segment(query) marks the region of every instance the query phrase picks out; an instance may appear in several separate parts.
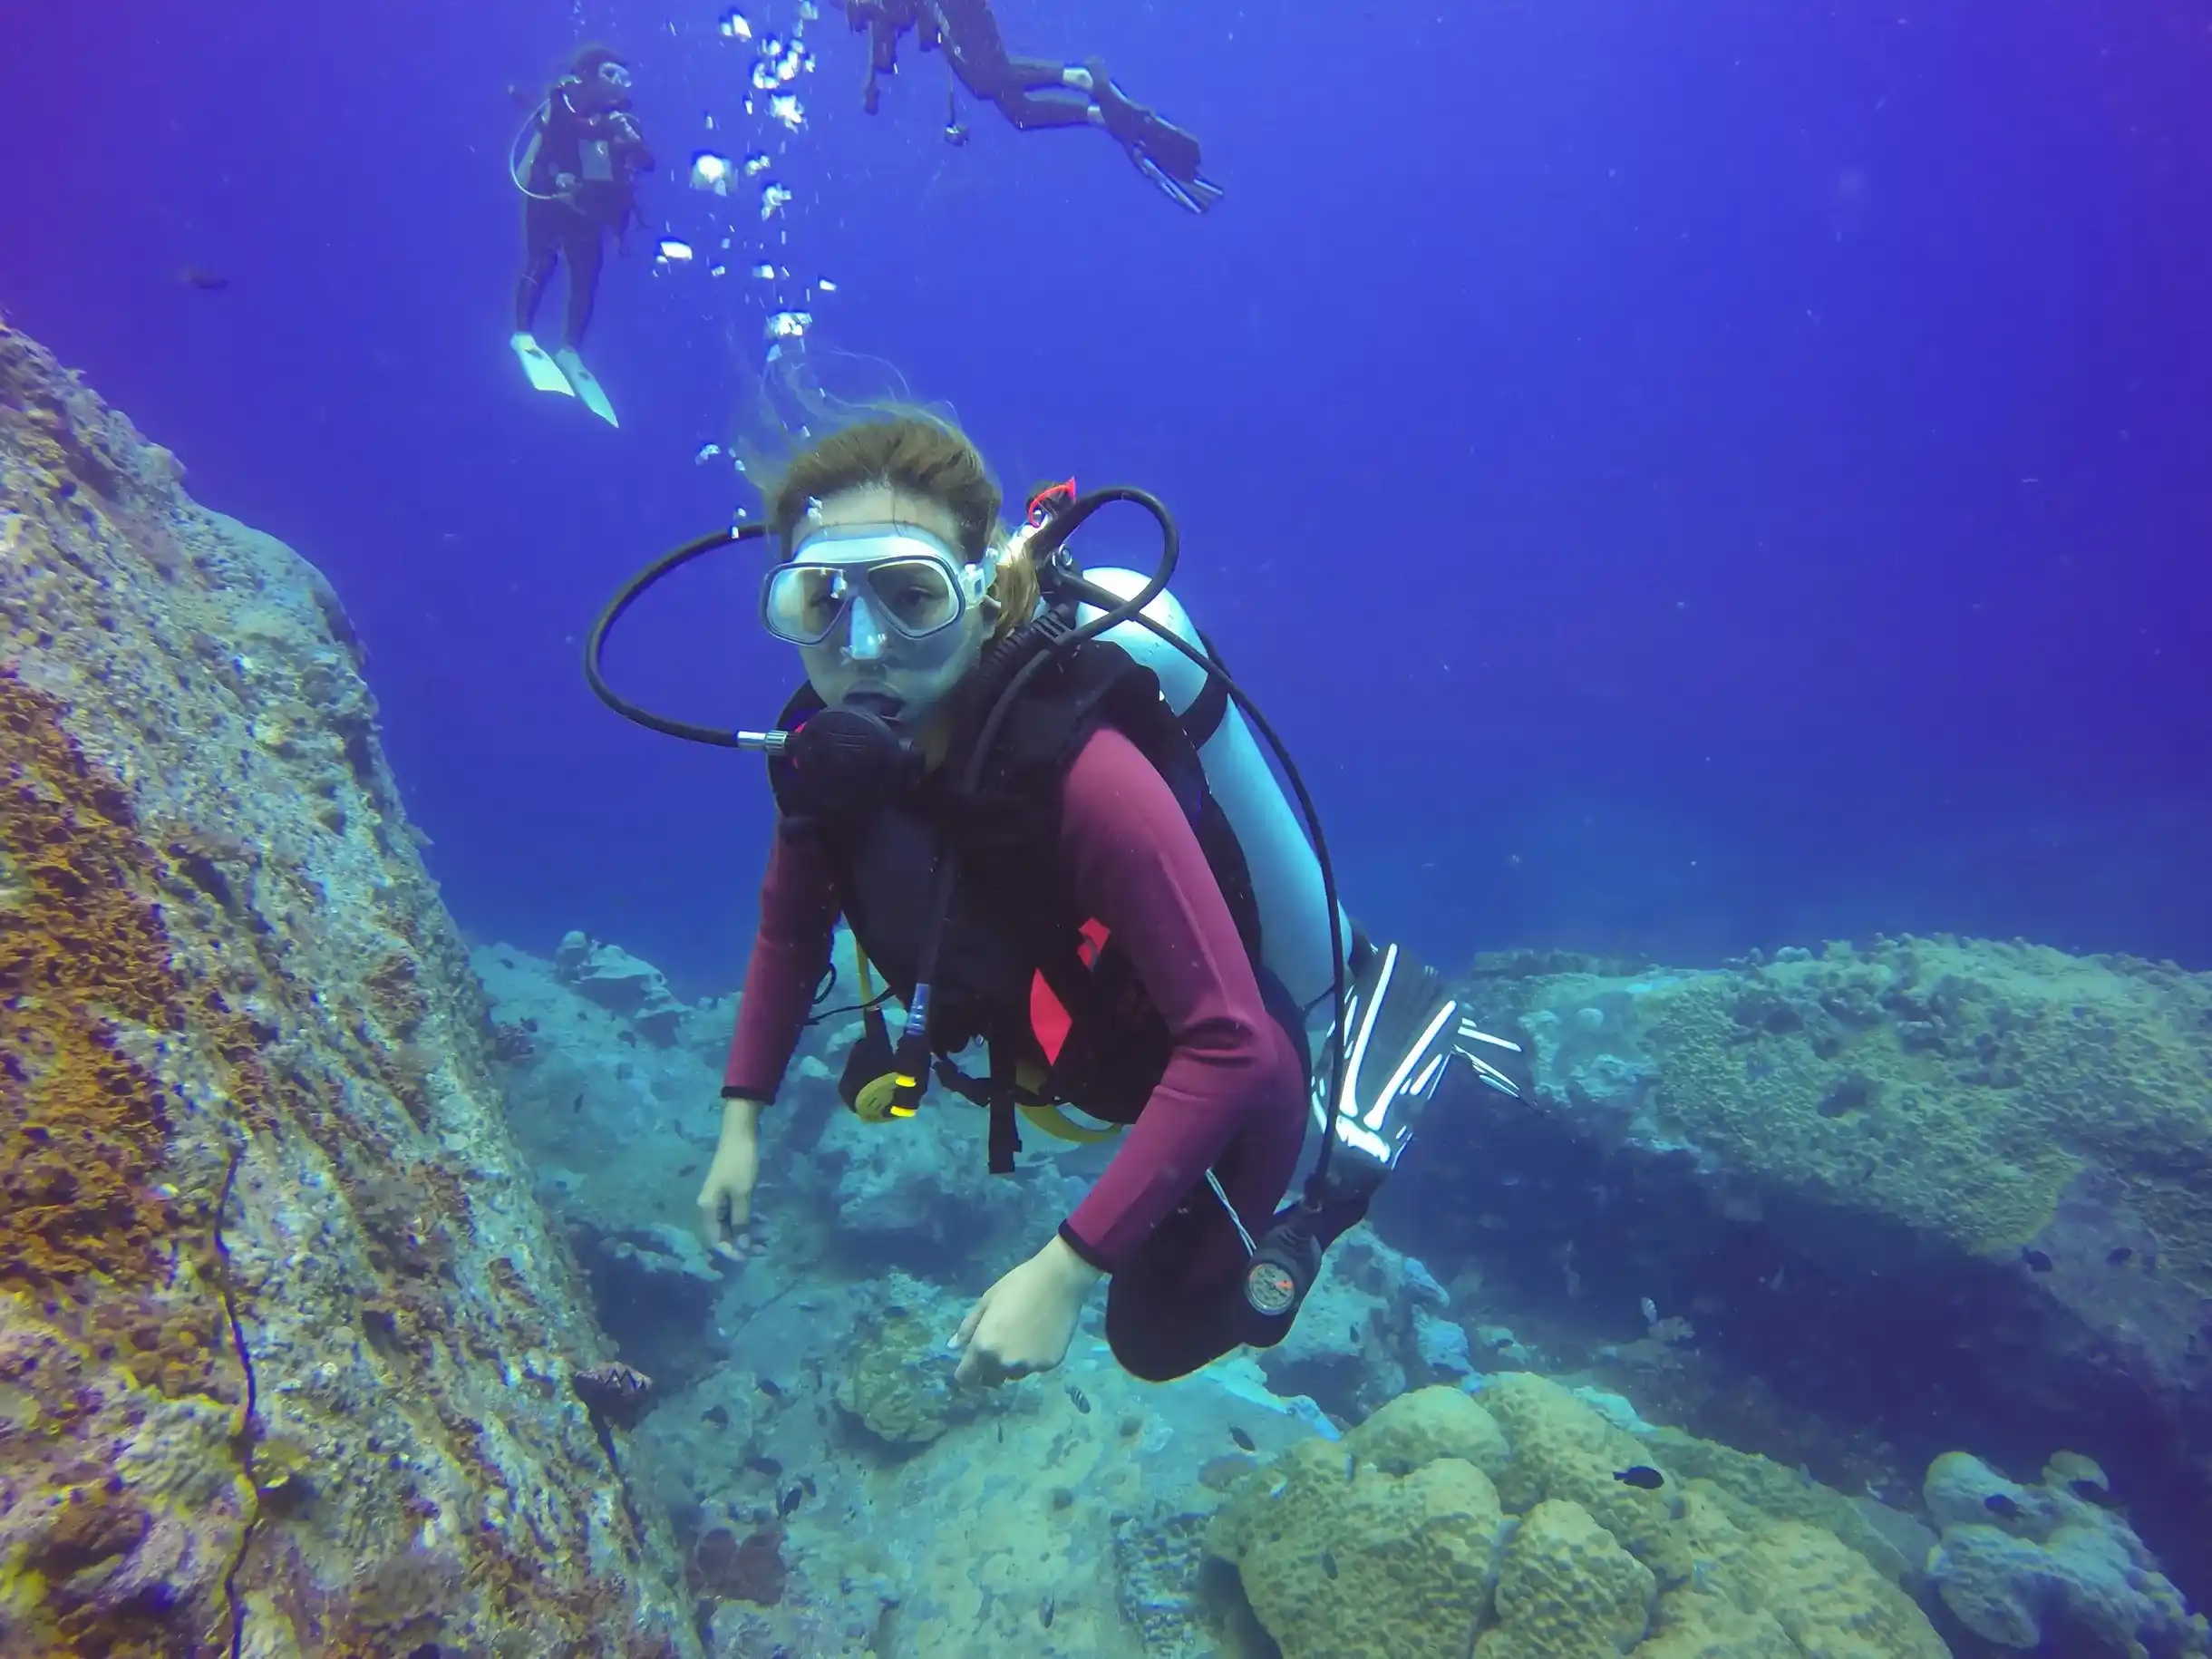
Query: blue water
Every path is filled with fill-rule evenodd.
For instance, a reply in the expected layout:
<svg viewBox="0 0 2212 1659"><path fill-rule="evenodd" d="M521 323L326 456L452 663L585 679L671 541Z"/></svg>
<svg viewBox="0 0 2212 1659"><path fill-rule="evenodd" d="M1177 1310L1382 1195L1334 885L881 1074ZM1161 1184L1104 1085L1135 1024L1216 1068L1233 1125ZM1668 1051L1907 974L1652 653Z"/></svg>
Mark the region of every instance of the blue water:
<svg viewBox="0 0 2212 1659"><path fill-rule="evenodd" d="M985 110L965 150L942 144L943 68L913 53L873 121L858 107L862 47L832 12L813 25L806 123L775 172L794 188L781 262L839 286L816 304L816 344L880 357L959 412L1014 491L1045 475L1144 484L1175 507L1186 537L1179 591L1304 759L1356 913L1450 963L1505 944L1640 951L1679 961L1877 929L1961 929L2212 964L2207 548L2211 548L2212 38L2189 7L1481 5L1122 7L1004 2L1015 51L1106 58L1127 90L1198 132L1227 200L1203 221L1177 213L1097 133L1016 134ZM199 498L289 540L331 575L367 641L394 764L450 901L471 932L541 947L576 926L620 941L702 990L740 968L770 817L754 765L645 737L597 706L577 674L577 641L616 582L662 548L724 522L742 497L725 467L695 463L760 368L764 292L742 274L755 209L684 188L694 149L743 152L746 50L717 36L714 6L399 0L333 11L251 0L202 11L129 1L22 9L8 31L14 141L0 306L185 461ZM501 153L520 117L505 87L538 88L585 33L617 43L638 69L637 110L662 160L643 205L703 256L656 272L646 237L610 267L588 354L625 417L618 433L525 386L505 345L519 228ZM752 724L771 715L795 666L760 637L736 561L640 614L612 665L637 695L694 718ZM739 233L728 276L707 273L725 224ZM219 293L178 281L188 263L229 278ZM1137 522L1095 539L1143 553Z"/></svg>

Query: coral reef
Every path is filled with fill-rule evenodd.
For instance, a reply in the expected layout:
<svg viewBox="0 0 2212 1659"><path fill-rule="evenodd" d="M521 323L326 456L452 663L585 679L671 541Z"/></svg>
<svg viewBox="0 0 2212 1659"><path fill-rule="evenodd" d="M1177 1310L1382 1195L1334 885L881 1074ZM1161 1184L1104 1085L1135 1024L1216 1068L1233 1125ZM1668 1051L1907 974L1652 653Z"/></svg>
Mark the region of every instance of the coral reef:
<svg viewBox="0 0 2212 1659"><path fill-rule="evenodd" d="M660 971L617 946L593 942L583 933L573 931L564 936L554 958L555 977L599 1006L627 1020L635 1030L659 1046L672 1046L679 1040L691 1008L674 996Z"/></svg>
<svg viewBox="0 0 2212 1659"><path fill-rule="evenodd" d="M782 1600L788 1570L781 1556L782 1536L779 1528L762 1528L740 1539L728 1528L716 1528L702 1536L693 1548L686 1580L694 1593L714 1599L741 1600L771 1607Z"/></svg>
<svg viewBox="0 0 2212 1659"><path fill-rule="evenodd" d="M1977 1635L2012 1648L2037 1648L2049 1636L2082 1659L2174 1659L2212 1654L2212 1629L2202 1615L2190 1616L2182 1597L2123 1518L2095 1501L2105 1494L2101 1470L2079 1454L2061 1451L2047 1466L2038 1485L2015 1484L1971 1454L1953 1451L1936 1460L1927 1472L1923 1497L1942 1540L1928 1567L1945 1606Z"/></svg>
<svg viewBox="0 0 2212 1659"><path fill-rule="evenodd" d="M487 1653L694 1651L666 1527L637 1527L566 1378L601 1352L573 1262L545 1226L504 1123L483 1038L484 1002L392 786L352 629L327 583L286 548L189 500L177 466L19 334L0 326L0 1652L387 1654L436 1644Z"/></svg>
<svg viewBox="0 0 2212 1659"><path fill-rule="evenodd" d="M2124 1212L2159 1238L2167 1264L2184 1275L2212 1280L2212 1054L2205 1035L2212 993L2197 976L2117 958L2079 959L2050 948L1937 939L1885 941L1869 951L1788 952L1734 975L1686 977L1654 990L1638 1011L1660 1078L1650 1109L1663 1131L1710 1149L1735 1168L1758 1168L1786 1186L1849 1189L1855 1204L1957 1238L1978 1253L2012 1255L2054 1226L2064 1197L2087 1169L2110 1171L2130 1191Z"/></svg>
<svg viewBox="0 0 2212 1659"><path fill-rule="evenodd" d="M1480 1659L1687 1659L1688 1655L1852 1654L1857 1659L1941 1659L1947 1651L1910 1596L1830 1531L1761 1509L1710 1480L1682 1476L1635 1436L1567 1389L1528 1373L1492 1377L1475 1399L1440 1386L1402 1396L1334 1444L1308 1441L1237 1482L1209 1530L1208 1547L1236 1565L1254 1610L1287 1658L1466 1654Z"/></svg>
<svg viewBox="0 0 2212 1659"><path fill-rule="evenodd" d="M1201 1592L1207 1557L1204 1537L1208 1515L1196 1510L1155 1504L1143 1515L1121 1511L1113 1521L1113 1563L1120 1615L1140 1636L1147 1659L1181 1659L1185 1655L1211 1655L1217 1650L1207 1637Z"/></svg>
<svg viewBox="0 0 2212 1659"><path fill-rule="evenodd" d="M980 1407L975 1393L953 1392L942 1344L923 1322L907 1314L890 1314L857 1333L835 1393L838 1404L881 1443L894 1451L909 1452L939 1438L956 1421L973 1417Z"/></svg>
<svg viewBox="0 0 2212 1659"><path fill-rule="evenodd" d="M1412 1387L1437 1381L1457 1381L1473 1372L1466 1332L1449 1318L1450 1296L1419 1262L1389 1247L1370 1227L1354 1227L1324 1259L1323 1269L1295 1326L1280 1344L1257 1355L1271 1387L1281 1395L1307 1394L1340 1419L1357 1419Z"/></svg>
<svg viewBox="0 0 2212 1659"><path fill-rule="evenodd" d="M2016 1459L2063 1441L2098 1458L2129 1493L2139 1525L2202 1596L2212 1592L2212 977L2120 957L2078 957L2029 945L1933 937L1784 950L1708 972L1675 972L1560 959L1483 962L1461 987L1485 1025L1525 1037L1532 1072L1519 1102L1483 1092L1424 1126L1424 1142L1377 1203L1379 1230L1451 1276L1476 1270L1498 1291L1609 1326L1643 1301L1667 1311L1611 1355L1651 1373L1717 1363L1805 1411L1889 1443L1893 1466L1916 1470L1947 1447L1969 1442ZM1690 1425L1735 1438L1718 1400L1719 1421Z"/></svg>

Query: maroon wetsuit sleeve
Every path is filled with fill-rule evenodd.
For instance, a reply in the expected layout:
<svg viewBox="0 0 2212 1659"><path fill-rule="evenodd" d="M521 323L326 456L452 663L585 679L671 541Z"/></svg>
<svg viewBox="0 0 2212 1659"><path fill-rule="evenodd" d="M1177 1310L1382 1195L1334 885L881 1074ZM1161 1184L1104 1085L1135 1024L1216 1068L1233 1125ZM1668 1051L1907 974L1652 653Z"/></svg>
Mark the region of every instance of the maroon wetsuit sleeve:
<svg viewBox="0 0 2212 1659"><path fill-rule="evenodd" d="M1300 1067L1284 1031L1267 1014L1250 963L1227 907L1182 809L1159 774L1126 737L1105 728L1090 739L1063 783L1061 851L1073 897L1107 927L1167 1024L1173 1045L1167 1069L1103 1174L1061 1230L1082 1256L1110 1273L1126 1263L1159 1223L1198 1187L1234 1140L1256 1129L1282 1128L1295 1144L1305 1108Z"/></svg>
<svg viewBox="0 0 2212 1659"><path fill-rule="evenodd" d="M747 969L723 1079L723 1096L772 1101L799 1038L826 964L839 906L833 875L818 842L787 833L778 829L761 892L759 925Z"/></svg>

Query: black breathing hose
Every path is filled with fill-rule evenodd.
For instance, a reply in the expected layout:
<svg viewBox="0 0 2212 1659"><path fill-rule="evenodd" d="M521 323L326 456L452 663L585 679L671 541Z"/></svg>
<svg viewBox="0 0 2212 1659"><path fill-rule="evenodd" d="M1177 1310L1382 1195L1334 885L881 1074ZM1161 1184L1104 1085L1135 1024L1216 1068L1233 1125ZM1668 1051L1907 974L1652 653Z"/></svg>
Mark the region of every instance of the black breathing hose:
<svg viewBox="0 0 2212 1659"><path fill-rule="evenodd" d="M763 522L721 530L683 545L641 570L621 587L603 609L587 635L583 653L583 674L593 692L615 712L635 723L662 733L694 742L730 748L740 746L733 732L673 720L652 713L616 694L604 677L601 662L606 635L636 599L670 572L707 553L767 535L769 527Z"/></svg>

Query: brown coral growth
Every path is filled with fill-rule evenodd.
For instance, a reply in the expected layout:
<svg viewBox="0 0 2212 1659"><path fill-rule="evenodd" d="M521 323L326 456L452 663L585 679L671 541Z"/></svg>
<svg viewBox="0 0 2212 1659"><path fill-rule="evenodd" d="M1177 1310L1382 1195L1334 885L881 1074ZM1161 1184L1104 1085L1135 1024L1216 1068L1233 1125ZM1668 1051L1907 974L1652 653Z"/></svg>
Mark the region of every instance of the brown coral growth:
<svg viewBox="0 0 2212 1659"><path fill-rule="evenodd" d="M169 1132L162 1082L119 1049L119 1022L170 1032L179 1025L180 988L156 908L143 895L150 861L121 786L90 764L61 723L59 704L0 665L0 1276L46 1293L80 1287L89 1275L126 1285L148 1285L167 1273L161 1245L177 1218L172 1206L151 1191Z"/></svg>

